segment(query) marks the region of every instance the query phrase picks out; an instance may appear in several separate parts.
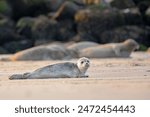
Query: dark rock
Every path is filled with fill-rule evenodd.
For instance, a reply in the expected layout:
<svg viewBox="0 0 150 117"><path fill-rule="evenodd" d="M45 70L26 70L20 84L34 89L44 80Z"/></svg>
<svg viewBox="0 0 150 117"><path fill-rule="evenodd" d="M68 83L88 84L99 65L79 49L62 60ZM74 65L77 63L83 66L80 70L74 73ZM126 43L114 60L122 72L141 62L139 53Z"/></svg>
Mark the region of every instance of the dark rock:
<svg viewBox="0 0 150 117"><path fill-rule="evenodd" d="M58 29L58 25L57 21L48 19L48 18L44 16L39 16L41 17L36 18L33 24L32 29L32 38L35 40L42 40L40 39L44 40L42 39L47 40L52 40L56 38Z"/></svg>
<svg viewBox="0 0 150 117"><path fill-rule="evenodd" d="M15 26L13 22L14 21L12 21L8 19L1 19L0 22L0 44L3 44L10 41L14 41L19 39L21 37L19 35L15 33Z"/></svg>
<svg viewBox="0 0 150 117"><path fill-rule="evenodd" d="M11 28L15 28L15 26L14 22L10 19L2 15L1 14L0 21L0 27L6 27Z"/></svg>
<svg viewBox="0 0 150 117"><path fill-rule="evenodd" d="M114 0L111 2L111 6L116 8L123 9L135 7L135 2L134 4L133 0Z"/></svg>
<svg viewBox="0 0 150 117"><path fill-rule="evenodd" d="M135 40L139 43L143 44L147 46L150 46L150 39L149 41L150 35L150 27L146 27L130 26L125 26L117 28L116 29L103 32L101 36L101 42L104 43L120 42L121 42L129 38L131 38Z"/></svg>
<svg viewBox="0 0 150 117"><path fill-rule="evenodd" d="M24 41L24 37L16 33L15 28L14 22L9 19L3 18L5 19L1 19L0 22L0 44L3 45L3 46L8 52L13 53L19 50L25 49L29 47L31 47L32 44L30 40L26 41L25 39Z"/></svg>
<svg viewBox="0 0 150 117"><path fill-rule="evenodd" d="M97 9L95 10L91 9L87 9L78 11L75 16L75 20L77 24L77 30L79 35L78 38L74 38L76 40L80 39L79 38L85 40L85 39L89 41L93 41L101 43L104 43L102 42L101 41L101 36L103 33L104 32L110 31L117 28L117 27L121 27L127 25L143 25L143 20L138 8L133 8L120 10L116 9L110 9L106 8L101 10ZM94 15L93 13L94 11Z"/></svg>
<svg viewBox="0 0 150 117"><path fill-rule="evenodd" d="M67 0L50 0L50 11L55 12L60 8L60 6Z"/></svg>
<svg viewBox="0 0 150 117"><path fill-rule="evenodd" d="M72 0L75 2L79 4L86 5L98 5L104 1L105 0Z"/></svg>
<svg viewBox="0 0 150 117"><path fill-rule="evenodd" d="M38 40L38 41L42 40L47 42L47 40L50 41L54 39L56 39L56 38L58 27L57 21L53 20L51 20L45 16L41 16L33 18L30 17L26 17L22 18L18 21L16 26L17 28L17 32L21 35L22 35L27 38L32 40L32 41L36 43L35 41Z"/></svg>
<svg viewBox="0 0 150 117"><path fill-rule="evenodd" d="M48 14L46 13L50 12L50 1L52 0L31 0L33 1L29 0L7 0L7 1L10 5L12 9L13 14L12 15L14 16L12 16L14 20L17 20L21 18L21 17L28 16L37 16L41 14Z"/></svg>
<svg viewBox="0 0 150 117"><path fill-rule="evenodd" d="M0 27L0 44L2 44L9 41L14 40L16 40L16 36L13 30L5 27Z"/></svg>
<svg viewBox="0 0 150 117"><path fill-rule="evenodd" d="M21 35L25 37L34 41L35 45L43 44L49 42L56 40L57 41L67 41L71 38L76 34L75 25L73 20L62 20L58 22L55 20L49 19L48 17L44 16L40 16L36 18L26 17L25 17L19 20L16 27L17 27L17 32Z"/></svg>
<svg viewBox="0 0 150 117"><path fill-rule="evenodd" d="M0 54L7 54L8 53L7 50L6 50L2 47L0 47Z"/></svg>
<svg viewBox="0 0 150 117"><path fill-rule="evenodd" d="M150 5L150 1L142 1L144 0L140 1L137 5L141 13L144 14L147 9Z"/></svg>
<svg viewBox="0 0 150 117"><path fill-rule="evenodd" d="M138 8L126 8L128 9L121 10L121 12L124 16L124 20L126 25L138 25L143 24L143 19L141 14Z"/></svg>
<svg viewBox="0 0 150 117"><path fill-rule="evenodd" d="M2 14L6 16L11 17L12 13L12 10L10 6L6 0L0 0L0 14Z"/></svg>
<svg viewBox="0 0 150 117"><path fill-rule="evenodd" d="M49 14L49 17L53 19L63 20L62 19L64 20L65 19L74 19L74 16L76 12L82 8L83 7L81 7L77 4L71 1L67 1L63 3L57 11Z"/></svg>
<svg viewBox="0 0 150 117"><path fill-rule="evenodd" d="M150 0L132 0L134 1L134 3L138 4L142 2L145 2L146 1L146 2Z"/></svg>
<svg viewBox="0 0 150 117"><path fill-rule="evenodd" d="M27 38L32 38L32 28L34 25L34 23L36 19L34 18L28 17L24 17L22 18L18 21L16 25L17 30L17 34L18 32L21 36L22 35Z"/></svg>
<svg viewBox="0 0 150 117"><path fill-rule="evenodd" d="M34 41L34 46L44 45L50 43L54 42L54 40L49 40L43 39L39 39Z"/></svg>
<svg viewBox="0 0 150 117"><path fill-rule="evenodd" d="M145 20L146 24L150 25L150 7L146 10L145 15Z"/></svg>
<svg viewBox="0 0 150 117"><path fill-rule="evenodd" d="M23 40L19 41L12 41L5 44L2 46L10 53L14 53L19 51L22 50L29 48L33 46L32 42L29 40Z"/></svg>
<svg viewBox="0 0 150 117"><path fill-rule="evenodd" d="M85 38L86 37L88 36L93 38L95 39L90 41L100 42L101 33L105 31L106 30L110 30L114 29L114 28L125 24L124 17L124 15L117 10L113 9L114 10L106 9L105 9L102 11L99 10L93 11L86 9L87 10L82 10L78 12L77 13L75 17L76 21L78 25L78 34Z"/></svg>
<svg viewBox="0 0 150 117"><path fill-rule="evenodd" d="M76 29L75 23L71 20L63 20L59 22L58 25L59 25L58 32L56 33L58 33L56 37L56 40L61 41L65 41L63 42L68 41L70 40L68 39L70 39L76 35L76 31L75 27Z"/></svg>

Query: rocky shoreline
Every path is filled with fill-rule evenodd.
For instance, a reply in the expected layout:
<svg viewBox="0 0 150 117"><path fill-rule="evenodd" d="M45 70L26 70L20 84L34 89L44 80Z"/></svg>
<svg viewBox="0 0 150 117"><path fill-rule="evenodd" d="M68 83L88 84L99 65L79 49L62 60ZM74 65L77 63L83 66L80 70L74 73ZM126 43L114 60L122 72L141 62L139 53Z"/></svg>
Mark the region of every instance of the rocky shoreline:
<svg viewBox="0 0 150 117"><path fill-rule="evenodd" d="M71 41L75 42L84 41L91 41L96 42L101 44L113 42L121 42L129 38L136 40L141 46L141 50L146 50L150 45L150 0L120 0L102 0L93 0L91 3L91 0L32 0L1 0L0 3L0 54L14 53L31 47L56 41L67 42Z"/></svg>

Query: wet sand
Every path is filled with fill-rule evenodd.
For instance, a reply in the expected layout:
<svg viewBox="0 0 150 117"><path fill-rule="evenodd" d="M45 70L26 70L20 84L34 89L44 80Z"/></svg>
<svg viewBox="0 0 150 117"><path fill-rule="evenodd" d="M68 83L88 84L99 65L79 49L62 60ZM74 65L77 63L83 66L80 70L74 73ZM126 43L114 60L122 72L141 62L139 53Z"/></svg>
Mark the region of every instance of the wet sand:
<svg viewBox="0 0 150 117"><path fill-rule="evenodd" d="M22 73L32 71L40 67L59 62L62 61L31 61L25 62L27 61L11 62L0 62L0 99L118 99L116 100L123 99L150 99L150 57L142 53L137 53L139 54L134 53L133 58L121 59L91 59L91 65L87 73L89 74L89 78L74 78L68 79L70 78L61 79L63 78L57 79L44 79L22 80L9 80L8 77L13 74L18 73ZM71 60L74 61L76 60Z"/></svg>

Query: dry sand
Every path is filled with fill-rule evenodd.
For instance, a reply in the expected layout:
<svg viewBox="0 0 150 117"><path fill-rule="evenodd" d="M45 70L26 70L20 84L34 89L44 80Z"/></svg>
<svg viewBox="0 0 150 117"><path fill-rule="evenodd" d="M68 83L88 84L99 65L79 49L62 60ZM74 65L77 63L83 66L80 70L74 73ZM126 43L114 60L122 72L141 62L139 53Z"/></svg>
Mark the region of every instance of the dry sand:
<svg viewBox="0 0 150 117"><path fill-rule="evenodd" d="M63 79L48 79L20 80L9 80L8 77L15 73L22 73L32 71L40 67L55 63L61 61L32 61L24 62L26 61L20 62L0 62L0 99L150 99L150 56L146 54L140 53L133 53L133 58L123 59L91 59L91 66L88 71L89 78L75 78L67 79L69 78Z"/></svg>

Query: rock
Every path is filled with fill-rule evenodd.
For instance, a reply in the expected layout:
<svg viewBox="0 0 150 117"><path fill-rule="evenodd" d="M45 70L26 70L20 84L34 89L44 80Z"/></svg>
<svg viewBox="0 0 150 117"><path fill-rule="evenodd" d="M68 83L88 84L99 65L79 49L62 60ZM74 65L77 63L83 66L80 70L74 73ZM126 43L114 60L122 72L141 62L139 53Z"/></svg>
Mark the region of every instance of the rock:
<svg viewBox="0 0 150 117"><path fill-rule="evenodd" d="M146 10L145 15L145 19L147 24L150 25L150 7Z"/></svg>
<svg viewBox="0 0 150 117"><path fill-rule="evenodd" d="M143 19L140 12L138 8L129 8L121 10L121 12L124 16L124 21L126 25L138 25L143 24Z"/></svg>
<svg viewBox="0 0 150 117"><path fill-rule="evenodd" d="M150 34L150 27L146 27L132 26L121 26L123 27L116 28L113 30L109 30L102 33L101 38L101 42L104 43L117 42L121 42L127 39L128 38L132 38L136 40L137 42L143 44L147 46L150 46L150 42L149 38Z"/></svg>
<svg viewBox="0 0 150 117"><path fill-rule="evenodd" d="M12 21L9 19L0 19L0 44L3 44L10 41L14 41L19 39L20 38L18 34L16 34L15 30L15 26L13 22L14 21Z"/></svg>
<svg viewBox="0 0 150 117"><path fill-rule="evenodd" d="M54 41L52 40L40 39L34 41L34 46L44 45L48 43L52 43Z"/></svg>
<svg viewBox="0 0 150 117"><path fill-rule="evenodd" d="M142 29L137 26L137 28L135 28L136 26L134 25L144 25L142 17L138 8L122 9L124 10L110 9L106 8L102 10L95 9L97 10L89 9L81 10L76 13L75 18L77 25L78 36L73 38L75 39L73 40L81 41L92 41L100 43L107 43L111 41L112 39L112 43L115 39L117 43L118 42L123 41L125 40L123 39L130 38L138 39L138 42L142 42L146 43L140 39L144 37L145 40L148 40L148 34L149 36L148 30L150 29ZM131 29L129 28L130 26L131 24ZM143 30L141 31L139 33L139 30ZM146 33L145 32L144 34L145 30L147 30ZM118 39L116 40L116 38L120 38ZM122 31L117 31L120 30ZM94 11L94 15L93 13Z"/></svg>
<svg viewBox="0 0 150 117"><path fill-rule="evenodd" d="M65 16L65 17L70 16L68 17L72 16L70 17L74 16L74 13L80 9L82 9L86 7L86 6L95 5L99 5L104 3L103 1L105 0L54 0L56 1L51 1L50 6L51 6L51 10L53 13L50 13L49 16L53 16L54 18L61 17L61 18ZM54 13L55 11L57 13Z"/></svg>
<svg viewBox="0 0 150 117"><path fill-rule="evenodd" d="M0 47L0 54L7 54L9 52L6 50L2 47Z"/></svg>
<svg viewBox="0 0 150 117"><path fill-rule="evenodd" d="M48 14L46 13L50 12L50 1L52 0L31 0L33 1L29 0L7 0L8 4L11 6L13 14L12 14L13 16L11 17L15 20L17 20L21 18L21 17L30 16L37 16L41 14Z"/></svg>
<svg viewBox="0 0 150 117"><path fill-rule="evenodd" d="M102 0L74 0L75 2L86 5L97 5L101 3L101 1L104 1Z"/></svg>
<svg viewBox="0 0 150 117"><path fill-rule="evenodd" d="M138 4L142 2L146 2L150 0L133 0L134 2L134 3Z"/></svg>
<svg viewBox="0 0 150 117"><path fill-rule="evenodd" d="M140 1L141 2L137 3L137 5L140 11L144 16L145 12L150 5L150 1L142 1L144 0Z"/></svg>
<svg viewBox="0 0 150 117"><path fill-rule="evenodd" d="M123 9L135 7L135 2L134 4L133 0L114 0L110 3L111 5L111 6L116 8Z"/></svg>
<svg viewBox="0 0 150 117"><path fill-rule="evenodd" d="M71 20L62 20L58 22L55 20L49 19L48 17L44 16L40 16L35 18L27 17L21 18L18 22L16 28L17 26L17 32L21 35L22 35L27 38L32 40L33 42L34 40L35 45L43 44L48 42L57 41L67 41L71 38L76 34L75 29L75 25L73 21Z"/></svg>
<svg viewBox="0 0 150 117"><path fill-rule="evenodd" d="M15 25L13 21L7 17L2 15L0 15L0 27L6 27L11 28L15 28Z"/></svg>
<svg viewBox="0 0 150 117"><path fill-rule="evenodd" d="M15 29L12 27L6 25L10 25L8 24L4 25L6 26L0 26L0 44L3 44L7 42L12 41L19 40L20 38L20 36L19 35L15 33Z"/></svg>
<svg viewBox="0 0 150 117"><path fill-rule="evenodd" d="M58 28L57 35L55 39L58 41L62 41L65 42L70 40L71 38L72 40L72 36L73 38L76 34L76 27L74 22L72 21L74 20L62 20L58 22Z"/></svg>
<svg viewBox="0 0 150 117"><path fill-rule="evenodd" d="M27 38L32 38L32 28L34 25L34 23L36 19L34 18L28 17L24 17L22 18L18 21L16 25L17 30L17 34L18 33L21 35L25 36Z"/></svg>
<svg viewBox="0 0 150 117"><path fill-rule="evenodd" d="M66 0L50 0L50 11L55 12L56 12L65 1Z"/></svg>
<svg viewBox="0 0 150 117"><path fill-rule="evenodd" d="M94 39L89 41L93 41L101 43L100 42L101 33L105 31L106 30L110 30L114 29L114 28L119 26L124 25L124 15L119 12L119 11L115 9L109 10L111 9L105 9L101 11L102 10L93 10L95 11L88 9L84 10L80 10L75 16L76 21L78 25L77 28L78 33L80 36L88 39L88 37L92 38ZM93 13L94 11L94 15Z"/></svg>
<svg viewBox="0 0 150 117"><path fill-rule="evenodd" d="M21 18L17 23L16 28L17 26L17 32L21 35L25 36L25 37L33 40L34 41L38 40L38 41L42 40L45 41L49 40L50 42L52 39L56 39L56 34L58 30L58 26L57 21L48 19L48 17L44 16L40 16L35 18L27 17Z"/></svg>
<svg viewBox="0 0 150 117"><path fill-rule="evenodd" d="M79 10L74 16L75 21L78 23L83 22L88 20L88 18L92 17L92 11L89 9L82 9L84 10Z"/></svg>
<svg viewBox="0 0 150 117"><path fill-rule="evenodd" d="M44 16L39 16L41 17L37 17L32 27L32 39L35 40L44 40L42 39L46 40L50 40L50 41L55 39L57 35L58 28L58 24L57 21L48 19L48 18Z"/></svg>
<svg viewBox="0 0 150 117"><path fill-rule="evenodd" d="M0 44L3 45L3 46L8 52L13 53L17 51L31 47L32 43L29 39L27 42L25 38L24 37L24 36L19 35L16 31L15 25L14 22L9 19L5 18L4 19L0 19Z"/></svg>
<svg viewBox="0 0 150 117"><path fill-rule="evenodd" d="M11 17L12 15L12 10L10 6L7 1L8 0L1 0L0 3L0 14L2 14L6 16Z"/></svg>
<svg viewBox="0 0 150 117"><path fill-rule="evenodd" d="M83 7L81 7L77 4L71 1L67 1L63 3L57 11L49 14L49 17L52 19L56 19L61 20L64 19L62 20L67 19L73 19L76 12L82 8Z"/></svg>
<svg viewBox="0 0 150 117"><path fill-rule="evenodd" d="M22 40L20 41L12 41L5 44L2 46L10 53L14 53L25 49L29 48L33 46L32 42L28 40Z"/></svg>

